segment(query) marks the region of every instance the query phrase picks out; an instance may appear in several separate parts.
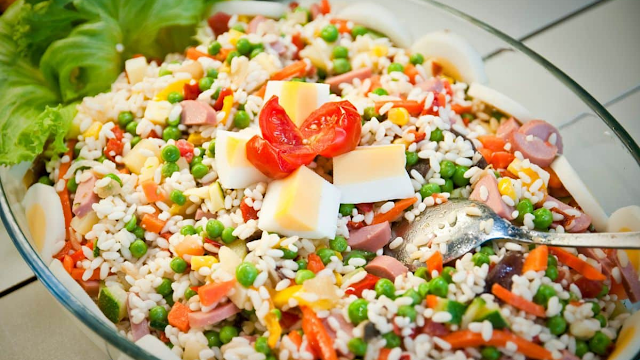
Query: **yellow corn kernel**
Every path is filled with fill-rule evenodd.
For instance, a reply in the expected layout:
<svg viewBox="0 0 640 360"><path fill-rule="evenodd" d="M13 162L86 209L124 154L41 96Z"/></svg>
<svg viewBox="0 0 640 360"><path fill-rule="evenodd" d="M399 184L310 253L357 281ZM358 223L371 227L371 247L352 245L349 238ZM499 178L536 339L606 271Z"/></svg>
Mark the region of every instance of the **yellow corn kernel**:
<svg viewBox="0 0 640 360"><path fill-rule="evenodd" d="M169 211L172 216L179 215L185 215L188 208L192 203L188 201L183 205L174 204L170 207Z"/></svg>
<svg viewBox="0 0 640 360"><path fill-rule="evenodd" d="M187 141L195 145L195 146L199 146L203 144L207 139L203 137L200 133L191 133L188 137Z"/></svg>
<svg viewBox="0 0 640 360"><path fill-rule="evenodd" d="M249 23L251 19L246 15L239 15L238 18L238 22L240 22Z"/></svg>
<svg viewBox="0 0 640 360"><path fill-rule="evenodd" d="M225 115L221 122L223 123L221 124L226 124L226 122L229 117L230 112L233 106L234 99L233 95L227 95L223 100L223 104L222 111L224 111Z"/></svg>
<svg viewBox="0 0 640 360"><path fill-rule="evenodd" d="M218 263L218 261L214 256L206 255L204 256L192 256L191 261L191 267L193 270L197 270L203 267L207 267L208 268L212 266L213 264Z"/></svg>
<svg viewBox="0 0 640 360"><path fill-rule="evenodd" d="M383 57L387 56L388 52L388 48L386 46L382 45L377 45L373 47L371 51L374 56L379 57Z"/></svg>
<svg viewBox="0 0 640 360"><path fill-rule="evenodd" d="M192 79L182 79L184 80L179 80L172 83L159 92L154 98L154 101L160 101L167 100L168 95L173 92L177 92L184 95L184 85L189 83Z"/></svg>
<svg viewBox="0 0 640 360"><path fill-rule="evenodd" d="M541 178L537 171L536 171L530 167L524 167L519 159L515 158L507 168L508 171L514 175L519 177L527 188L537 180ZM546 191L546 185L543 180L543 185L539 188L543 191ZM525 174L528 179L526 178L523 179L520 175L520 173Z"/></svg>
<svg viewBox="0 0 640 360"><path fill-rule="evenodd" d="M238 40L245 34L241 32L234 29L232 29L228 31L229 37L229 43L230 43L234 46L235 46Z"/></svg>
<svg viewBox="0 0 640 360"><path fill-rule="evenodd" d="M388 119L393 123L399 126L403 126L407 124L409 121L409 115L408 111L404 108L403 107L399 107L397 108L393 108L388 111L387 116L388 114Z"/></svg>
<svg viewBox="0 0 640 360"><path fill-rule="evenodd" d="M297 293L302 290L302 285L295 285L297 286L292 286L285 289L277 292L273 297L273 302L275 307L281 308L288 303L289 298L293 297Z"/></svg>
<svg viewBox="0 0 640 360"><path fill-rule="evenodd" d="M342 284L342 275L340 273L336 272L334 272L335 277L336 281L336 285L339 286L343 285Z"/></svg>
<svg viewBox="0 0 640 360"><path fill-rule="evenodd" d="M510 178L504 177L499 180L498 184L498 188L501 195L505 195L509 197L514 200L516 199L516 193L512 183L511 182Z"/></svg>
<svg viewBox="0 0 640 360"><path fill-rule="evenodd" d="M90 127L81 134L86 138L93 138L97 139L99 135L100 131L102 127L102 123L98 122L95 122L90 125Z"/></svg>

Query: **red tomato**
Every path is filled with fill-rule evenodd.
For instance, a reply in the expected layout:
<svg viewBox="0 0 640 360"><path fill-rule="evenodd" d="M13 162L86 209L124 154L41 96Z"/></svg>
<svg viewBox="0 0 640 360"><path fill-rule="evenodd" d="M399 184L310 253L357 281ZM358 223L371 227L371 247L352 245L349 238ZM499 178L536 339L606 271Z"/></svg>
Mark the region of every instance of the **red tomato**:
<svg viewBox="0 0 640 360"><path fill-rule="evenodd" d="M267 101L260 113L259 120L259 125L264 139L273 145L277 147L281 144L286 145L304 145L304 138L300 130L296 126L286 113L284 109L279 104L277 95L273 97Z"/></svg>
<svg viewBox="0 0 640 360"><path fill-rule="evenodd" d="M515 159L514 155L508 152L503 151L500 151L493 153L491 159L491 164L493 165L494 169L506 169L509 165Z"/></svg>
<svg viewBox="0 0 640 360"><path fill-rule="evenodd" d="M199 84L197 82L192 85L188 83L184 85L183 89L184 93L184 100L196 100L201 92L199 88Z"/></svg>
<svg viewBox="0 0 640 360"><path fill-rule="evenodd" d="M582 277L575 281L576 286L580 289L583 298L587 299L591 298L595 298L601 291L603 286L603 282L599 281L590 280L584 277Z"/></svg>
<svg viewBox="0 0 640 360"><path fill-rule="evenodd" d="M316 152L320 155L327 157L332 157L340 155L353 150L359 144L362 124L360 116L354 106L348 101L343 101L339 102L332 102L326 103L310 114L310 115L301 126L300 130L305 139L307 139Z"/></svg>
<svg viewBox="0 0 640 360"><path fill-rule="evenodd" d="M207 21L209 26L215 35L221 35L229 30L228 23L231 17L229 14L222 12L218 12L209 17Z"/></svg>
<svg viewBox="0 0 640 360"><path fill-rule="evenodd" d="M245 201L245 198L243 198L240 205L240 209L244 220L246 222L252 219L256 220L257 218L258 220L257 212L253 207L248 205Z"/></svg>
<svg viewBox="0 0 640 360"><path fill-rule="evenodd" d="M224 88L220 91L219 95L214 104L213 107L216 111L220 111L222 109L223 105L223 101L225 97L229 95L233 95L233 91L229 88Z"/></svg>
<svg viewBox="0 0 640 360"><path fill-rule="evenodd" d="M264 174L271 178L276 179L283 178L301 166L309 164L314 159L315 154L309 146L300 145L298 146L287 145L277 148L267 141L257 136L255 136L248 141L246 147L247 159Z"/></svg>
<svg viewBox="0 0 640 360"><path fill-rule="evenodd" d="M178 148L182 157L184 157L187 161L189 164L192 160L194 156L194 145L191 143L183 139L181 139L176 142L176 145Z"/></svg>

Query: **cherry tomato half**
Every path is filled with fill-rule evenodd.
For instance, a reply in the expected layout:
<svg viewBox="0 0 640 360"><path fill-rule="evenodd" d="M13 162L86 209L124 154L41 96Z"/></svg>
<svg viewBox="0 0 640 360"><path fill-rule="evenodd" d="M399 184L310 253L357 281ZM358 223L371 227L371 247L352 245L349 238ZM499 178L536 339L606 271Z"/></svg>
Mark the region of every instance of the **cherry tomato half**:
<svg viewBox="0 0 640 360"><path fill-rule="evenodd" d="M275 179L283 178L301 166L309 164L313 161L315 154L309 146L303 145L281 145L277 148L269 142L258 136L255 136L247 142L246 149L247 158L256 168L269 177Z"/></svg>
<svg viewBox="0 0 640 360"><path fill-rule="evenodd" d="M286 113L283 107L279 105L278 96L274 96L267 101L260 113L259 120L259 124L263 138L274 146L279 147L280 144L285 145L304 145L304 139L301 132Z"/></svg>
<svg viewBox="0 0 640 360"><path fill-rule="evenodd" d="M361 129L362 125L360 116L354 106L348 101L343 101L339 102L332 102L326 103L310 114L310 115L301 126L301 133L318 154L327 157L332 157L340 155L353 150L360 143Z"/></svg>

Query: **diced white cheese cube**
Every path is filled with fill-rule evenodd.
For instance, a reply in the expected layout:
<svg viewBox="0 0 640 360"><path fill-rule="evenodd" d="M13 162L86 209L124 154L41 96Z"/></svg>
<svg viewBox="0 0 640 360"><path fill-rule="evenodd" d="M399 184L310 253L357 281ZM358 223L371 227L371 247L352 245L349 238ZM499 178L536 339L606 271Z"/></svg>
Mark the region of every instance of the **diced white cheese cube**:
<svg viewBox="0 0 640 360"><path fill-rule="evenodd" d="M125 70L130 84L136 84L141 81L142 81L145 75L148 65L146 58L141 56L141 57L132 58L125 61Z"/></svg>

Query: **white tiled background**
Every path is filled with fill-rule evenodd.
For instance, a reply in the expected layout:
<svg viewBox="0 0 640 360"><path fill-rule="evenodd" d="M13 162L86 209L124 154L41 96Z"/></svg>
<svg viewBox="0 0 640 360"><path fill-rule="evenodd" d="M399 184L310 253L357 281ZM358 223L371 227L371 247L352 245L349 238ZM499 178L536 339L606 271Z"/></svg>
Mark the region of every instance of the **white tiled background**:
<svg viewBox="0 0 640 360"><path fill-rule="evenodd" d="M492 25L518 39L523 39L527 45L559 67L607 107L614 117L619 120L636 141L640 140L640 33L640 0L448 0L448 4ZM0 340L1 358L12 359L103 359L104 357L71 322L40 283L33 280L33 274L14 248L4 228L0 225Z"/></svg>

